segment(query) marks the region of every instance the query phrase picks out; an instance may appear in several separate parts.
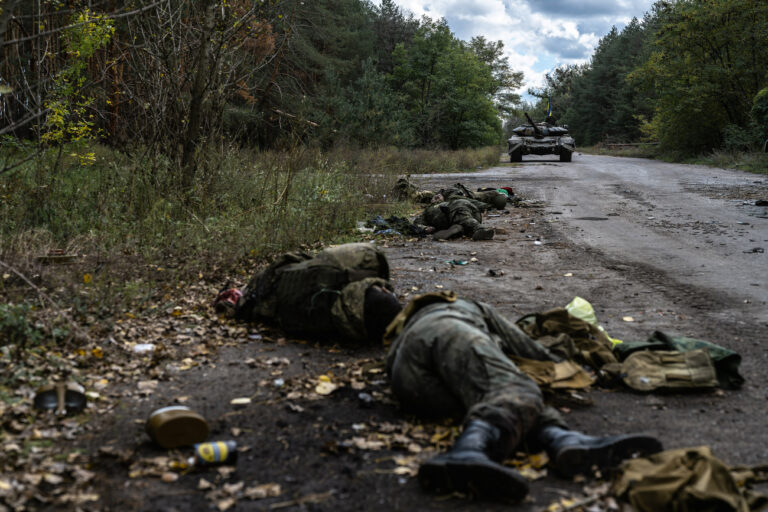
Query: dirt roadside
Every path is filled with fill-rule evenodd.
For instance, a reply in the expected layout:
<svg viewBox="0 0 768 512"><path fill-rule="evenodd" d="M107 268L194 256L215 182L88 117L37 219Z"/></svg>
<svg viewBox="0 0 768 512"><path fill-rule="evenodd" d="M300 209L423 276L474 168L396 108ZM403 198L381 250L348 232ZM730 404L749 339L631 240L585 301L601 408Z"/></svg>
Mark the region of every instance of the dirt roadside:
<svg viewBox="0 0 768 512"><path fill-rule="evenodd" d="M99 499L80 503L87 510L504 510L509 507L422 493L412 475L420 460L448 447L457 431L455 425L419 421L401 414L391 396L382 367L384 352L380 347L353 348L286 339L265 327L219 324L202 294L174 328L176 333L196 341L182 353L190 359L148 358L136 362L136 375L149 385L131 381L109 390L110 404L97 407L81 433L71 441L61 440L63 452L77 447L90 462L90 492ZM734 270L730 282L757 282L747 299L711 284L710 275L693 275L686 264L662 266L639 254L634 245L607 248L595 238L612 222L608 209L623 220L636 217L647 223L648 203L660 212L667 207L641 191L634 197L614 179L601 181L617 195L610 209L604 199L599 212L578 210L596 204L575 193L560 197L547 187L579 188L577 170L594 172L593 163L575 158L575 166L539 160L517 167L504 166L467 175L418 176L425 188L462 182L471 187L512 185L528 202L486 220L500 232L488 242L379 239L390 260L393 281L403 301L416 294L444 288L492 304L510 318L567 304L576 295L593 303L599 321L613 337L641 341L655 329L711 340L740 352L746 385L739 391L652 395L594 389L587 395L595 403L589 407L561 406L572 427L594 434L645 432L658 436L668 448L707 444L729 464L755 464L768 461L765 407L768 389L765 319L760 312L768 283L748 267ZM210 420L213 440L235 439L241 448L235 472L219 469L187 470L171 464L190 455L185 451L166 453L150 445L141 425L151 409L184 402ZM533 482L530 498L514 510L540 510L562 497L579 493L585 482L567 482L548 475ZM713 192L740 196L741 183L726 180L707 189L690 184L687 194L709 198ZM652 225L653 233L667 229L673 238L681 238L679 226ZM251 397L252 405L236 410L229 402L235 397ZM339 387L331 394L318 393L317 383L326 380ZM676 213L693 227L710 221ZM595 185L585 184L583 193L594 194ZM449 260L467 260L467 266L449 264ZM752 246L764 244L752 235Z"/></svg>

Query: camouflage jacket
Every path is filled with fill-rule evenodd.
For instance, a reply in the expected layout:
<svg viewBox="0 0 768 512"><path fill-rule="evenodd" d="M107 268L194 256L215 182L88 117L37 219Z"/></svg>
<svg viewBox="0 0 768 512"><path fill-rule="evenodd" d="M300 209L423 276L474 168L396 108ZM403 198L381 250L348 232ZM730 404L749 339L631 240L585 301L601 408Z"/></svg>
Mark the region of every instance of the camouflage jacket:
<svg viewBox="0 0 768 512"><path fill-rule="evenodd" d="M236 309L236 317L247 321L266 320L278 323L286 332L321 337L337 334L359 341L366 338L363 317L364 296L368 287L377 284L390 289L388 263L383 252L372 244L359 243L343 245L323 250L313 257L305 252L286 253L265 269L254 276L245 288Z"/></svg>

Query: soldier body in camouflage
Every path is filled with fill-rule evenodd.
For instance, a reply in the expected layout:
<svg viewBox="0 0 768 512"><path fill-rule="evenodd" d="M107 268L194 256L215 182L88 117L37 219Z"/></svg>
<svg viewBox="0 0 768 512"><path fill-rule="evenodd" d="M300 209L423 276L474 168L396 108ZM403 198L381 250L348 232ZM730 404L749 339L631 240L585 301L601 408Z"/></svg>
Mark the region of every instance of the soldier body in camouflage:
<svg viewBox="0 0 768 512"><path fill-rule="evenodd" d="M496 190L485 190L472 192L460 183L456 183L455 185L442 189L437 193L446 201L457 199L471 199L485 204L480 206L481 210L492 208L501 210L505 208L507 202L508 196Z"/></svg>
<svg viewBox="0 0 768 512"><path fill-rule="evenodd" d="M482 302L459 299L451 292L416 297L393 321L385 334L385 341L392 341L386 364L394 392L405 408L424 416L464 417L464 429L451 450L422 464L419 471L419 480L423 487L433 491L470 493L484 499L519 502L528 492L528 482L517 472L498 463L518 449L547 450L555 469L565 476L587 471L593 464L603 468L612 466L635 453L653 453L662 449L660 443L652 437L637 435L594 437L569 430L558 412L543 403L542 392L533 380L517 368L508 356L544 361L559 361L558 357L529 337L519 328Z"/></svg>
<svg viewBox="0 0 768 512"><path fill-rule="evenodd" d="M473 199L457 198L428 206L416 220L416 223L433 227L436 231L435 238L448 238L461 235L469 236L476 240L486 240L492 238L494 233L493 229L482 225L482 212L489 208L486 204Z"/></svg>
<svg viewBox="0 0 768 512"><path fill-rule="evenodd" d="M337 336L352 341L378 340L392 315L380 319L376 318L375 304L385 312L393 305L400 307L389 283L389 267L384 253L372 244L358 243L328 248L314 255L303 252L286 253L265 269L257 273L242 291L242 296L235 306L235 317L248 321L261 320L275 322L287 332L321 338L331 336ZM382 304L377 301L381 292L386 300Z"/></svg>
<svg viewBox="0 0 768 512"><path fill-rule="evenodd" d="M433 416L486 420L504 431L507 442L504 451L509 453L536 427L550 424L566 426L559 413L554 409L543 404L542 392L533 380L518 369L508 356L515 356L544 361L560 361L558 357L530 338L518 327L499 314L490 306L481 302L458 299L452 302L438 302L421 308L407 320L407 324L391 345L387 359L387 368L391 377L393 390L405 408Z"/></svg>

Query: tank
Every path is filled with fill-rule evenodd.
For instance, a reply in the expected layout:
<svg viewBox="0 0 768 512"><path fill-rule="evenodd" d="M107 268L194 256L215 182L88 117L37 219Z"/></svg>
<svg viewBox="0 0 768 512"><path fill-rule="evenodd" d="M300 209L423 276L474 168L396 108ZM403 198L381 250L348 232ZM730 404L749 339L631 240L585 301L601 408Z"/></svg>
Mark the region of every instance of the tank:
<svg viewBox="0 0 768 512"><path fill-rule="evenodd" d="M513 134L508 140L508 153L510 157L510 162L521 162L523 155L535 154L539 155L554 154L559 156L561 162L571 162L572 154L575 149L575 141L568 133L568 126L557 126L552 122L534 123L529 115L525 113L528 123L517 127L512 130Z"/></svg>

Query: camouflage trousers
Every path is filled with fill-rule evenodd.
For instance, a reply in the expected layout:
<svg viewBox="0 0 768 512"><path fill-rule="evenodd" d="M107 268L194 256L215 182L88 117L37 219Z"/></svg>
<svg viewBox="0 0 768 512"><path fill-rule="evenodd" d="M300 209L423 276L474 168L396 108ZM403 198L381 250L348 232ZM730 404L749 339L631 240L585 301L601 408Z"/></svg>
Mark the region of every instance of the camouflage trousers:
<svg viewBox="0 0 768 512"><path fill-rule="evenodd" d="M551 407L544 405L541 391L535 382L516 367L485 328L470 319L442 313L438 309L409 322L390 351L387 364L394 392L404 408L420 416L464 418L465 422L474 419L483 419L502 430L501 453L506 456L517 449L540 450L535 434L544 426L555 425L567 428L560 414Z"/></svg>

